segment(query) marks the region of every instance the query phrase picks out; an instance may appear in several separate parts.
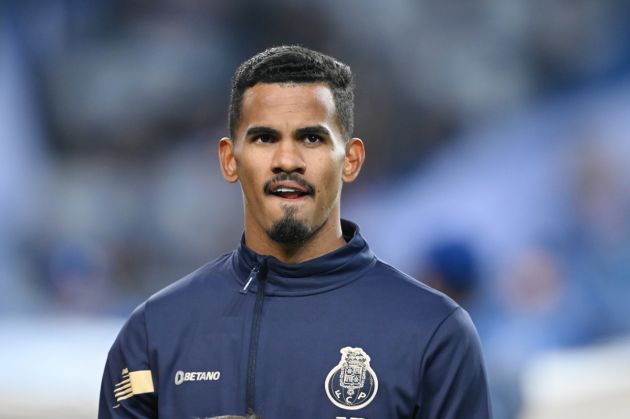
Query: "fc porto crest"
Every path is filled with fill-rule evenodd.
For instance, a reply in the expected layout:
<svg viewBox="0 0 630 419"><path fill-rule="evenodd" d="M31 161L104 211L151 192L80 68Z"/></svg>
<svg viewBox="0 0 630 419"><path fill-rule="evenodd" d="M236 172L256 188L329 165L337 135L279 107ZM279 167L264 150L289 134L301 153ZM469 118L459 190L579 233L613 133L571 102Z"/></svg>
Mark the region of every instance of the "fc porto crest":
<svg viewBox="0 0 630 419"><path fill-rule="evenodd" d="M328 397L333 404L338 407L349 410L357 410L365 407L375 398L378 388L378 380L376 375L370 366L370 356L361 348L344 347L340 350L341 356L339 364L332 369L327 376L325 383L325 390Z"/></svg>

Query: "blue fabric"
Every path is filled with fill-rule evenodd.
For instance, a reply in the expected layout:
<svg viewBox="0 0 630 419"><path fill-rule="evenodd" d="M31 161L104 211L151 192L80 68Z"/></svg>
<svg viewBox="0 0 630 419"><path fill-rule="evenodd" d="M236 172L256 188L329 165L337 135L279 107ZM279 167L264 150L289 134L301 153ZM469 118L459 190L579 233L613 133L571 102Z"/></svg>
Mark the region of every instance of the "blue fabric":
<svg viewBox="0 0 630 419"><path fill-rule="evenodd" d="M485 419L491 417L484 369L478 336L467 313L447 297L427 287L379 260L374 256L355 225L344 220L342 224L348 243L334 252L301 264L287 265L272 257L257 255L242 243L238 249L217 259L154 295L134 311L110 350L102 382L99 418L210 418L223 415L244 415L247 410L246 392L249 364L254 366L254 412L264 419L302 418L333 419L338 417L376 419L414 418L431 419ZM151 371L154 391L116 400L115 391L123 382L123 369L130 371ZM249 360L255 299L261 281L266 281L260 319L260 330L253 364ZM262 268L245 293L240 293L255 265Z"/></svg>

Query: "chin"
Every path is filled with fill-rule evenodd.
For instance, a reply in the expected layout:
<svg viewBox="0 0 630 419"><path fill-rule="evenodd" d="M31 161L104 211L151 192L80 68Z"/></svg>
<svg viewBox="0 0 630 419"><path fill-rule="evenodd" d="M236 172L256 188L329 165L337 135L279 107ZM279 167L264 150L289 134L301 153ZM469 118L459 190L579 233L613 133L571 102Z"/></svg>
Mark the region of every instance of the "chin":
<svg viewBox="0 0 630 419"><path fill-rule="evenodd" d="M313 228L308 223L301 219L296 217L291 214L287 214L274 222L272 226L266 232L270 239L284 246L291 247L298 247L310 240L314 233Z"/></svg>

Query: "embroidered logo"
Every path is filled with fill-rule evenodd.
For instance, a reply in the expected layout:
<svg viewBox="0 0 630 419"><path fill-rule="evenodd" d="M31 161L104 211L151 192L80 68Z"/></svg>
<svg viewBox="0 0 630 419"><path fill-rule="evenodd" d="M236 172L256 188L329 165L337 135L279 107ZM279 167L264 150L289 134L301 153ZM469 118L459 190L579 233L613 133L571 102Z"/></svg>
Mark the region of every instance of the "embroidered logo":
<svg viewBox="0 0 630 419"><path fill-rule="evenodd" d="M344 347L340 351L341 355L341 359L338 365L332 369L326 377L325 386L326 393L331 402L338 407L349 410L357 410L366 407L375 398L378 388L378 380L376 375L370 366L370 356L361 348Z"/></svg>
<svg viewBox="0 0 630 419"><path fill-rule="evenodd" d="M176 385L180 385L187 381L215 381L219 380L221 375L220 371L212 371L190 372L186 372L178 370L175 375L174 381Z"/></svg>

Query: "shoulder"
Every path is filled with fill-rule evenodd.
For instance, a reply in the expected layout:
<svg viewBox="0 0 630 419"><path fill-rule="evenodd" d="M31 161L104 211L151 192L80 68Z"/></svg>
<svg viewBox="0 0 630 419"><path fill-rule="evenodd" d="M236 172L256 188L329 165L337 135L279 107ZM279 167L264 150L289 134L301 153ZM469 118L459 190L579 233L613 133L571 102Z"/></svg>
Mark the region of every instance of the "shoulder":
<svg viewBox="0 0 630 419"><path fill-rule="evenodd" d="M375 279L379 284L378 288L382 303L388 311L393 313L412 329L421 330L423 345L429 353L432 349L440 351L446 346L451 347L451 356L470 356L474 352L480 356L480 345L478 335L474 325L468 313L448 296L422 283L410 276L379 260L374 269Z"/></svg>
<svg viewBox="0 0 630 419"><path fill-rule="evenodd" d="M151 296L143 303L144 309L150 313L165 310L180 310L184 307L192 307L198 302L202 301L208 294L212 294L222 288L234 282L228 277L231 276L231 253L227 253L206 264L162 289Z"/></svg>
<svg viewBox="0 0 630 419"><path fill-rule="evenodd" d="M459 306L456 302L443 293L434 289L403 272L378 259L377 262L367 274L364 282L368 294L373 296L382 310L403 319L408 319L411 323L420 320L425 324L432 324L436 326L452 314Z"/></svg>
<svg viewBox="0 0 630 419"><path fill-rule="evenodd" d="M386 263L379 259L370 273L374 278L380 291L401 298L406 297L413 301L422 302L436 307L442 307L445 312L451 312L454 308L458 307L457 303L445 294L432 288L409 275Z"/></svg>

